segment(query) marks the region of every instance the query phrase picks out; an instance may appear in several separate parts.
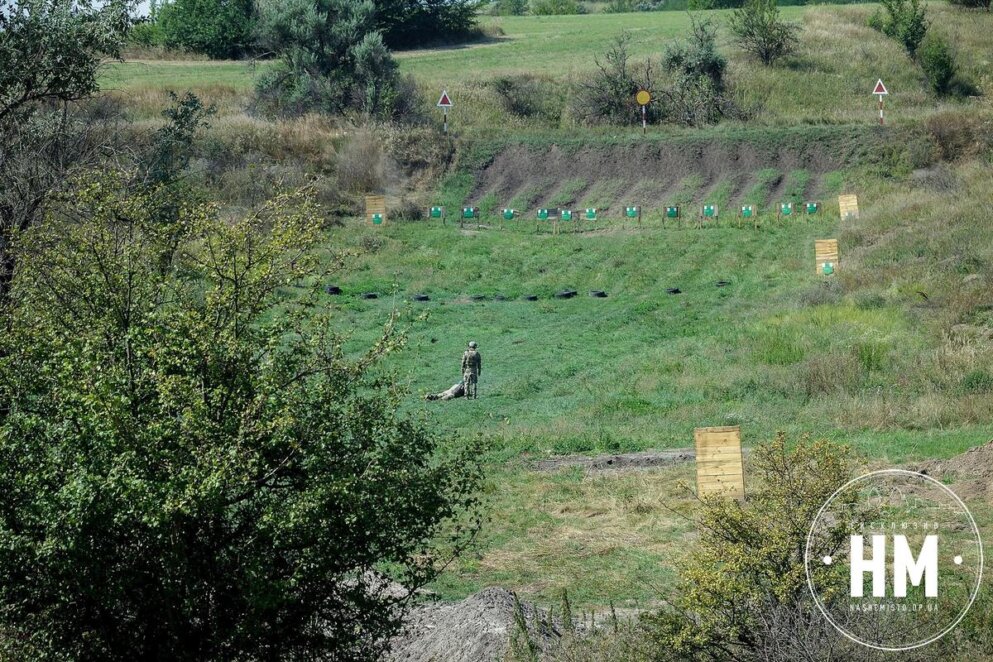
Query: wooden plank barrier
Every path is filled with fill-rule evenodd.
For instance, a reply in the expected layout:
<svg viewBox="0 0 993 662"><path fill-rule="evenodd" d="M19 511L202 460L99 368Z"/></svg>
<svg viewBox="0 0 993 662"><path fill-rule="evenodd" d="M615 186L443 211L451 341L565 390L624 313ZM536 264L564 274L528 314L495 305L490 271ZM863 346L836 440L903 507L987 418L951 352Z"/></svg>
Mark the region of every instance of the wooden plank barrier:
<svg viewBox="0 0 993 662"><path fill-rule="evenodd" d="M697 494L700 498L715 495L744 499L744 478L740 431L740 425L726 427L708 427L695 429L694 434L696 450L697 484Z"/></svg>
<svg viewBox="0 0 993 662"><path fill-rule="evenodd" d="M379 225L385 224L387 219L385 196L379 195L370 195L365 197L366 213L366 219L370 224Z"/></svg>

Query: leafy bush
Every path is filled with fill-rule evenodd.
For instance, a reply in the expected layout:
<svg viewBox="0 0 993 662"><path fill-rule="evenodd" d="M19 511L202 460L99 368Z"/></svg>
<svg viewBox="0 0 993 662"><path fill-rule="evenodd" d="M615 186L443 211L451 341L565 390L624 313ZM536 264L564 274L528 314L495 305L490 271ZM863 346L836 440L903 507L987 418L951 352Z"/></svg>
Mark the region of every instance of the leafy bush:
<svg viewBox="0 0 993 662"><path fill-rule="evenodd" d="M688 0L687 8L691 10L700 10L721 9L736 8L741 6L743 0Z"/></svg>
<svg viewBox="0 0 993 662"><path fill-rule="evenodd" d="M529 0L498 0L491 6L491 14L496 15L509 16L521 16L527 14L528 8Z"/></svg>
<svg viewBox="0 0 993 662"><path fill-rule="evenodd" d="M243 56L252 50L254 22L254 0L174 0L159 7L156 22L161 33L162 45L168 48L201 53L213 58L235 58Z"/></svg>
<svg viewBox="0 0 993 662"><path fill-rule="evenodd" d="M918 59L932 89L939 95L945 95L950 91L952 82L957 72L956 62L950 46L945 38L935 34L929 34L924 40L918 52Z"/></svg>
<svg viewBox="0 0 993 662"><path fill-rule="evenodd" d="M916 53L928 30L930 24L928 20L926 7L921 0L882 0L884 12L877 10L869 19L869 26L900 42L904 47L908 54L913 57Z"/></svg>
<svg viewBox="0 0 993 662"><path fill-rule="evenodd" d="M523 118L533 118L556 122L560 119L562 110L561 97L553 92L556 86L554 81L529 74L500 76L490 83L499 98L504 109L512 115Z"/></svg>
<svg viewBox="0 0 993 662"><path fill-rule="evenodd" d="M963 77L959 69L954 51L948 41L944 37L930 32L924 40L917 54L917 58L934 92L940 96L964 96L977 93L976 86Z"/></svg>
<svg viewBox="0 0 993 662"><path fill-rule="evenodd" d="M573 102L573 112L581 121L591 124L635 124L641 122L641 111L634 98L639 88L652 91L653 99L645 111L648 123L667 122L689 126L715 123L724 118L741 118L743 114L729 90L725 80L727 61L717 50L715 28L712 22L693 20L691 36L668 46L661 60L661 77L656 64L650 59L636 67L630 63L627 48L629 37L622 34L602 58L595 58L597 70L589 79L580 83Z"/></svg>
<svg viewBox="0 0 993 662"><path fill-rule="evenodd" d="M531 13L535 15L562 15L583 14L587 13L585 7L576 0L531 0Z"/></svg>
<svg viewBox="0 0 993 662"><path fill-rule="evenodd" d="M679 566L679 586L670 593L669 607L643 620L655 650L664 652L657 659L738 659L742 660L799 659L802 651L836 650L841 660L846 656L839 649L846 641L819 612L810 594L806 580L804 558L808 529L822 504L853 475L855 465L851 451L830 442L802 440L789 445L781 434L774 441L756 445L749 462L750 493L746 502L716 498L705 499L698 522L699 544ZM845 523L838 523L836 535L842 535Z"/></svg>
<svg viewBox="0 0 993 662"><path fill-rule="evenodd" d="M21 236L17 246L25 268L18 269L0 351L0 658L40 660L143 660L380 659L406 602L381 573L414 590L437 574L431 542L443 527L457 550L470 530L445 524L472 506L479 475L475 453L442 452L439 439L421 424L398 413L402 396L376 364L404 342L391 321L376 344L361 356L346 355L317 289L326 272L317 260L321 215L304 195L284 195L241 220L220 219L213 206L188 204L171 225L146 214L155 192L130 193L114 178L78 182L45 224ZM287 300L282 287L312 283Z"/></svg>
<svg viewBox="0 0 993 662"><path fill-rule="evenodd" d="M611 47L601 56L595 56L596 71L586 80L579 83L574 99L573 113L583 122L589 124L609 124L630 125L641 121L640 110L634 98L639 89L654 89L654 71L651 61L647 61L641 68L636 69L629 61L628 45L631 37L626 33L617 37ZM657 105L649 105L649 121L657 121L659 117Z"/></svg>
<svg viewBox="0 0 993 662"><path fill-rule="evenodd" d="M690 36L669 46L663 55L662 64L671 81L662 91L660 102L664 121L691 126L696 126L715 123L724 118L741 118L743 114L728 88L725 77L727 61L717 50L715 25L709 20L699 22L693 20Z"/></svg>
<svg viewBox="0 0 993 662"><path fill-rule="evenodd" d="M796 33L798 28L796 24L780 20L777 0L747 0L743 6L733 12L728 22L729 29L735 37L738 44L745 51L757 57L764 65L770 65L776 60L792 52L796 46Z"/></svg>

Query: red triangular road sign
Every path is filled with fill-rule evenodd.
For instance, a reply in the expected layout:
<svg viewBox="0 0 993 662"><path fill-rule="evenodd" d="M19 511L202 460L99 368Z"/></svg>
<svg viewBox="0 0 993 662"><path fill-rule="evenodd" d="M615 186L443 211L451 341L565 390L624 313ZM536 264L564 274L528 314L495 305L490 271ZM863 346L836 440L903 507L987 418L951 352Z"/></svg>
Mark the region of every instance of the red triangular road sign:
<svg viewBox="0 0 993 662"><path fill-rule="evenodd" d="M875 95L887 95L888 93L886 88L881 79L879 79L876 84L874 90L872 94Z"/></svg>
<svg viewBox="0 0 993 662"><path fill-rule="evenodd" d="M453 106L453 104L447 92L448 91L443 91L439 100L437 104L438 107L449 108Z"/></svg>

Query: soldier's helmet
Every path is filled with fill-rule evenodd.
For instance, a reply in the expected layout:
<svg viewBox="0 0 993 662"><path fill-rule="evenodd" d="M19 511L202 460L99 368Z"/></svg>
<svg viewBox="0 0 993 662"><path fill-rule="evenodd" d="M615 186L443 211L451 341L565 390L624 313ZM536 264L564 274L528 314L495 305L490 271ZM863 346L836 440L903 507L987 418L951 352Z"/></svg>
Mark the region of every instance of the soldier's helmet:
<svg viewBox="0 0 993 662"><path fill-rule="evenodd" d="M473 349L477 348L477 344L475 341L471 341L468 343L468 347Z"/></svg>

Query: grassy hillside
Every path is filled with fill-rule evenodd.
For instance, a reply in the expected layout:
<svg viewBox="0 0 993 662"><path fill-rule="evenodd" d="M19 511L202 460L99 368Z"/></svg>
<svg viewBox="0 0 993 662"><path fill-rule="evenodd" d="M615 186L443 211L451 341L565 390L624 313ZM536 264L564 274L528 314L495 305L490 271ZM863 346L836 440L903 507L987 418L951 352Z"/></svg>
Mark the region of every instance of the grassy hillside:
<svg viewBox="0 0 993 662"><path fill-rule="evenodd" d="M769 216L757 228L727 220L712 228L679 227L656 216L638 224L613 218L592 229L554 234L530 217L508 223L491 216L481 226L419 221L372 228L357 221L331 232L329 245L358 253L338 282L347 294L333 298L341 328L350 331L355 349L367 345L392 309L405 310L410 344L390 365L411 391L409 407L452 437L482 433L490 439L491 518L472 554L456 563L435 588L445 597L460 597L491 584L505 585L551 602L566 587L581 604L647 604L661 594L671 577L671 563L689 529L666 508L684 497L677 481L692 481L692 470L592 476L575 469L538 474L529 467L535 458L567 453L599 453L689 446L696 426L741 424L746 445L770 438L779 430L853 443L873 462L886 464L952 456L993 437L993 351L982 329L989 324L989 287L993 280L993 176L984 164L968 161L886 180L858 167L843 174L862 199L862 219L841 223L830 205L825 215L782 220ZM442 390L458 379L458 357L468 339L478 340L486 361L478 401L423 403L422 394ZM833 281L814 274L811 242L821 236L841 239L841 269ZM452 209L470 187L455 179L440 196ZM564 287L579 290L577 298L559 301L550 295ZM368 290L387 295L371 302L355 296ZM606 300L586 296L592 288L608 291ZM431 302L410 302L416 293L429 293Z"/></svg>
<svg viewBox="0 0 993 662"><path fill-rule="evenodd" d="M457 104L450 114L454 131L533 126L537 120L508 114L492 85L494 78L525 74L537 77L552 106L560 109L570 102L569 83L585 75L612 41L623 32L631 35L630 50L635 58L659 57L668 42L686 33L691 19L685 12L644 12L640 13L536 17L483 17L483 23L490 31L504 33L485 42L456 47L398 53L402 69L414 75L421 84L425 110L432 113L440 88L447 88ZM801 26L798 54L770 69L741 56L722 29L722 49L731 56L731 76L744 104L758 113L752 123L872 122L876 109L870 92L877 78L884 78L891 93L887 100L891 121L919 118L949 104L936 101L928 91L924 77L897 43L866 27L866 21L877 5L784 7L781 13ZM254 71L266 63L141 60L108 65L104 80L108 89L117 90L137 109L153 117L165 101L165 89L191 89L220 103L222 113L239 114L248 104ZM965 71L982 87L990 84L993 46L987 36L993 25L993 15L986 12L965 12L950 8L944 3L930 3L929 8L935 29L955 43ZM696 12L696 20L726 21L728 11ZM553 125L571 125L567 111Z"/></svg>
<svg viewBox="0 0 993 662"><path fill-rule="evenodd" d="M220 109L191 166L217 200L233 207L250 205L279 188L311 181L335 211L355 212L363 192L387 192L395 215L434 203L449 208L450 222L399 220L375 229L352 217L328 231L328 249L353 254L337 282L346 294L328 298L354 350L368 346L394 309L403 311L410 344L387 366L411 392L406 407L453 439L481 433L489 439L491 517L473 553L457 562L435 588L452 598L495 583L550 601L567 587L581 604L653 600L662 594L691 529L667 509L692 470L592 476L575 469L545 474L531 470L535 457L689 446L696 426L741 424L746 446L785 430L854 444L876 463L950 457L993 436L993 300L993 135L988 98L939 102L899 45L864 26L873 6L785 8L802 27L800 52L777 67L765 68L744 57L722 36L733 83L754 116L749 122L699 130L654 126L646 139L636 129L577 127L570 118L571 83L587 74L609 41L627 30L636 57L659 56L667 41L685 32L690 18L682 12L484 19L496 37L486 43L399 54L402 68L419 79L429 113L440 87L454 96L451 143L427 129L366 131L323 117L271 121L248 114L252 71L245 63L153 60L109 66L104 81L134 116L154 125L170 90L194 89ZM985 91L991 88L993 14L954 10L937 3L929 5L934 27L955 42L965 70ZM473 338L486 358L479 400L426 404L422 397L455 383L462 349ZM731 208L809 199L825 203L821 215L784 220L767 213L759 225L734 223ZM608 208L601 221L553 233L532 218L537 205ZM522 116L505 102L496 79L535 81L548 105L540 116ZM721 204L724 218L714 228L662 221L662 205ZM841 266L831 280L814 273L813 240L833 237L841 243ZM871 87L880 76L888 84L890 129L877 129ZM862 218L839 222L835 200L839 192L859 194ZM482 222L461 227L454 217L464 203L484 209ZM618 210L625 204L645 205L643 224L622 220ZM527 211L510 224L496 214L505 205ZM579 291L573 300L551 298L562 288Z"/></svg>
<svg viewBox="0 0 993 662"><path fill-rule="evenodd" d="M335 232L330 243L360 252L340 283L352 295L367 291L396 294L370 302L349 295L339 301L342 326L355 330L356 344L366 343L393 306L409 307L412 318L410 347L396 365L416 396L446 388L458 378L458 360L465 341L478 340L488 361L480 401L430 405L440 423L455 430L480 429L500 438L499 456L510 457L522 451L549 452L611 451L687 445L694 426L740 424L762 436L783 428L857 439L873 452L896 459L941 451L934 440L947 439L949 429L964 428L949 453L991 419L986 379L970 372L977 348L942 336L975 310L951 310L964 276L986 283L987 251L978 242L963 256L959 234L989 230L977 198L988 195L989 176L980 169L968 171L969 188L956 194L935 195L910 183L868 184L861 189L864 218L839 225L834 213L784 220L767 217L759 229L726 219L716 228L673 227L657 217L638 224L614 218L593 230L553 235L531 218L506 223L494 219L484 228L422 223L397 224L380 231L354 225ZM815 275L812 259L814 238L842 237L842 269L836 282ZM960 205L977 216L977 225L956 224L918 244L903 237L933 217L938 231L946 209ZM550 296L561 289L578 289L580 297L557 301ZM408 303L414 293L429 293L432 302ZM593 289L606 290L606 300L587 296ZM527 293L540 296L537 302L521 300ZM892 433L914 430L914 439ZM912 199L913 217L904 211Z"/></svg>

